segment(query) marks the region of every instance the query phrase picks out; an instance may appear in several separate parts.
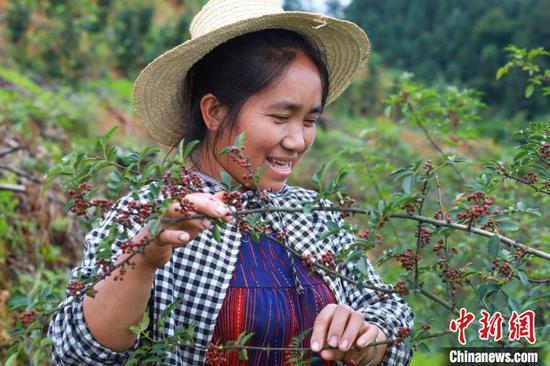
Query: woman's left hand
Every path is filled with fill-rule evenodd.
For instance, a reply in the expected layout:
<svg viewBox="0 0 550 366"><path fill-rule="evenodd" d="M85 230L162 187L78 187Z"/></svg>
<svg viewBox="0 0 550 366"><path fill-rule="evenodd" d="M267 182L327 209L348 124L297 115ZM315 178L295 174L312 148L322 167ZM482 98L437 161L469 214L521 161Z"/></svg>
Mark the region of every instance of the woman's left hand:
<svg viewBox="0 0 550 366"><path fill-rule="evenodd" d="M329 350L324 350L320 352L321 358L325 360L343 360L347 365L358 366L364 365L374 358L376 360L370 365L378 365L383 358L387 345L379 345L375 347L363 348L369 344L386 340L386 337L382 330L375 325L365 321L363 315L359 312L355 311L349 306L345 305L329 304L319 313L315 321L311 338L311 347L314 352L318 352L326 345L339 349ZM354 346L359 347L358 351L351 348Z"/></svg>

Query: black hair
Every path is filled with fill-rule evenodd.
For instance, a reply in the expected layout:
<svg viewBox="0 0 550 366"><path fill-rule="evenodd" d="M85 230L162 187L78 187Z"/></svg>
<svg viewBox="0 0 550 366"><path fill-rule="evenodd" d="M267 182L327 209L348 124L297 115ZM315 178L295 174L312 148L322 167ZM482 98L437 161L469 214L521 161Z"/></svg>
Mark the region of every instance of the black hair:
<svg viewBox="0 0 550 366"><path fill-rule="evenodd" d="M302 36L295 32L283 29L268 29L242 35L220 45L215 48L200 60L189 70L187 83L188 87L187 94L190 99L190 112L184 131L185 141L199 140L201 146L205 142L207 135L207 129L203 119L200 107L200 100L206 93L212 93L227 110L225 117L209 145L213 149L225 128L233 129L239 112L249 97L269 86L279 78L295 58L300 51L304 52L318 68L322 84L322 93L321 106L325 106L329 88L329 76L326 64L320 53Z"/></svg>

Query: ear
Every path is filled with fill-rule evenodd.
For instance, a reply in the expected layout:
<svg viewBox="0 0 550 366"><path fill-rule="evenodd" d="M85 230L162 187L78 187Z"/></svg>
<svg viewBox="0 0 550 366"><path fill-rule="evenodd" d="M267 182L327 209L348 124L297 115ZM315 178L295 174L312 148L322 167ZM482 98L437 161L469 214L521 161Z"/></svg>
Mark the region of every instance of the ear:
<svg viewBox="0 0 550 366"><path fill-rule="evenodd" d="M227 112L227 108L221 104L217 98L212 93L207 93L202 97L200 101L200 105L202 117L208 130L212 132L216 132L220 125Z"/></svg>

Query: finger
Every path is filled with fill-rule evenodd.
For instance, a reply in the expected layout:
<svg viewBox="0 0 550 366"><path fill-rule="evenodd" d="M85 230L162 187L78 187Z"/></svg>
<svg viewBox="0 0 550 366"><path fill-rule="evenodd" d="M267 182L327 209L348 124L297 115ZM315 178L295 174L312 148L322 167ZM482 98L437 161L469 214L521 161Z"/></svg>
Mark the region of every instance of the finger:
<svg viewBox="0 0 550 366"><path fill-rule="evenodd" d="M365 325L365 321L362 314L354 311L351 315L349 319L346 327L344 332L341 337L338 345L339 349L344 352L348 351L351 347L358 335Z"/></svg>
<svg viewBox="0 0 550 366"><path fill-rule="evenodd" d="M378 327L372 325L366 322L361 332L363 332L355 343L359 348L353 350L348 352L344 355L343 359L347 364L356 366L357 365L366 365L368 360L373 360L376 356L378 350L374 347L365 347L374 342L378 339L377 338L380 331Z"/></svg>
<svg viewBox="0 0 550 366"><path fill-rule="evenodd" d="M191 239L191 235L188 232L179 230L174 230L166 229L159 235L158 242L160 245L164 245L181 246L188 243Z"/></svg>
<svg viewBox="0 0 550 366"><path fill-rule="evenodd" d="M214 197L219 200L222 204L228 206L225 204L224 197L227 192L225 191L219 191L214 194ZM233 216L232 212L228 209L228 211L225 216L223 216L224 221L228 222L232 220L232 216Z"/></svg>
<svg viewBox="0 0 550 366"><path fill-rule="evenodd" d="M378 327L367 324L369 323L364 323L366 324L366 331L358 338L356 342L357 346L362 347L362 348L375 341L378 335L379 331Z"/></svg>
<svg viewBox="0 0 550 366"><path fill-rule="evenodd" d="M311 339L311 347L314 352L319 352L323 346L331 319L334 312L337 306L336 304L329 304L325 306L317 316L314 323Z"/></svg>
<svg viewBox="0 0 550 366"><path fill-rule="evenodd" d="M353 312L352 308L346 305L341 304L337 306L334 312L328 333L327 338L327 343L331 346L336 348L338 346L347 324L350 317Z"/></svg>
<svg viewBox="0 0 550 366"><path fill-rule="evenodd" d="M344 356L344 352L343 352L338 349L332 349L328 350L323 350L320 354L321 358L325 360L341 360Z"/></svg>
<svg viewBox="0 0 550 366"><path fill-rule="evenodd" d="M193 210L189 214L197 213L212 217L223 217L229 212L229 208L218 198L211 194L205 193L192 193L194 194L189 194L184 198L192 204ZM169 217L182 217L182 205L178 202L174 202L169 208L167 215Z"/></svg>

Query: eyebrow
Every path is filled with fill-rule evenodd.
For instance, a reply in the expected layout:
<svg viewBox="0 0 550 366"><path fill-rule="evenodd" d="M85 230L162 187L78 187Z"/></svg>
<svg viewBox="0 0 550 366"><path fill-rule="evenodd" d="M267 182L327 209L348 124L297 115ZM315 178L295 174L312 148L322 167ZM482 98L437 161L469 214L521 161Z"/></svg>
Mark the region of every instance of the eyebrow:
<svg viewBox="0 0 550 366"><path fill-rule="evenodd" d="M287 110L292 112L296 112L302 110L303 106L302 105L289 102L281 102L270 105L268 108L273 109ZM323 110L323 107L319 105L319 106L312 108L308 113L308 114L313 113L317 113L322 114Z"/></svg>

